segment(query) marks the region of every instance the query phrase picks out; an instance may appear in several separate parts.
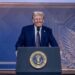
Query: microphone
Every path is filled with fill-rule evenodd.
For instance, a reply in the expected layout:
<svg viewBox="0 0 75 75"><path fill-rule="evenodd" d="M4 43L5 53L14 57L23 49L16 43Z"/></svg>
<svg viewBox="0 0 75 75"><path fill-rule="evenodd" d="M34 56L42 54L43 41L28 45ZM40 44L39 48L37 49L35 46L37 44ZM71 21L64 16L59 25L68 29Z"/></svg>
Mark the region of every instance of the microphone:
<svg viewBox="0 0 75 75"><path fill-rule="evenodd" d="M39 32L40 28L41 27L37 27L37 31Z"/></svg>

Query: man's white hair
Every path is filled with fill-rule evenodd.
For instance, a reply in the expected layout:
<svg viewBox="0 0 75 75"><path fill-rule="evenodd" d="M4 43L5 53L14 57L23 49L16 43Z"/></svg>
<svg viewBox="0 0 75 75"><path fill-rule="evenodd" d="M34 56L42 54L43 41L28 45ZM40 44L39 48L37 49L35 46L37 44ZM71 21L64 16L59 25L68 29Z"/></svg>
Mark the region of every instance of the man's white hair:
<svg viewBox="0 0 75 75"><path fill-rule="evenodd" d="M44 12L40 11L34 11L33 13L33 17L35 15L40 15L44 16Z"/></svg>

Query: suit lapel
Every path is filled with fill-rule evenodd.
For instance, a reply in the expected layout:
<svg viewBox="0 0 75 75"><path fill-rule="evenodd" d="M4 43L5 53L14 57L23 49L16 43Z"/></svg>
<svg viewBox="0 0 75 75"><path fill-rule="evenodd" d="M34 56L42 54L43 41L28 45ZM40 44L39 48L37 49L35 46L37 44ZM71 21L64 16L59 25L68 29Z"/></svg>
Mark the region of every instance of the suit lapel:
<svg viewBox="0 0 75 75"><path fill-rule="evenodd" d="M45 35L46 37L45 32L46 32L44 28L45 27L42 27L41 34L41 44L42 46L44 39L45 41Z"/></svg>
<svg viewBox="0 0 75 75"><path fill-rule="evenodd" d="M33 45L35 46L35 32L34 25L32 25L31 28L31 30L29 34L32 36L29 36L31 39Z"/></svg>

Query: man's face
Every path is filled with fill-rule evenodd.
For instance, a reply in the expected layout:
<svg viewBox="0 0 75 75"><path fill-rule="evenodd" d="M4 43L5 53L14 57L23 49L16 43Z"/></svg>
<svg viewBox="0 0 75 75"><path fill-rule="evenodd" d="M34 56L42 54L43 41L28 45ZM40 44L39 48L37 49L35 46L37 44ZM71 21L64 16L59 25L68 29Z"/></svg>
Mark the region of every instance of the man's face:
<svg viewBox="0 0 75 75"><path fill-rule="evenodd" d="M36 27L41 27L43 25L44 21L44 16L42 15L37 14L33 16L33 21L34 25L38 26Z"/></svg>

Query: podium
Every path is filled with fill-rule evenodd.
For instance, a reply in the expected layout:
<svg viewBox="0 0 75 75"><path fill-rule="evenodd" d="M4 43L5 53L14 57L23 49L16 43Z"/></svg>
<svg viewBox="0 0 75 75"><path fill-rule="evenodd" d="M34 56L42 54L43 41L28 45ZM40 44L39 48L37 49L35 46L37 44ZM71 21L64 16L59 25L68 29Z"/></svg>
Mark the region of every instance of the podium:
<svg viewBox="0 0 75 75"><path fill-rule="evenodd" d="M19 47L18 50L17 57L16 72L17 75L43 75L41 74L46 75L61 75L61 62L60 55L60 51L58 47L54 47L50 48L46 47L37 47L39 48L33 47Z"/></svg>

